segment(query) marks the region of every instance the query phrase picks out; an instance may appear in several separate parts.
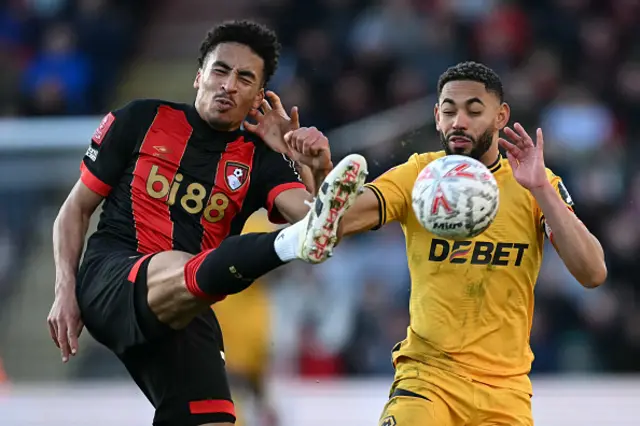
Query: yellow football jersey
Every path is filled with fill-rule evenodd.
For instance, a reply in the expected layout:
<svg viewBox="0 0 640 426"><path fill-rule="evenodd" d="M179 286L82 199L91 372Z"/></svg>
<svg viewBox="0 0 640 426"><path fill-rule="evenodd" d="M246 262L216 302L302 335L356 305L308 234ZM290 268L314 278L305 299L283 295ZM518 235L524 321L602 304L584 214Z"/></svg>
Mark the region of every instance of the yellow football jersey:
<svg viewBox="0 0 640 426"><path fill-rule="evenodd" d="M412 282L410 305L410 322L407 338L394 349L393 359L404 356L463 375L486 384L532 392L528 376L533 358L529 343L534 307L534 286L542 263L545 225L541 210L530 192L517 183L506 158L500 158L489 168L497 181L500 191L499 209L494 222L484 233L467 241L444 240L427 231L419 224L411 205L411 195L414 183L421 170L430 162L446 154L442 152L415 154L405 163L390 170L366 186L372 189L380 203L381 225L397 220L401 225L406 239L407 258ZM548 178L568 207L572 207L572 201L560 179L547 169Z"/></svg>

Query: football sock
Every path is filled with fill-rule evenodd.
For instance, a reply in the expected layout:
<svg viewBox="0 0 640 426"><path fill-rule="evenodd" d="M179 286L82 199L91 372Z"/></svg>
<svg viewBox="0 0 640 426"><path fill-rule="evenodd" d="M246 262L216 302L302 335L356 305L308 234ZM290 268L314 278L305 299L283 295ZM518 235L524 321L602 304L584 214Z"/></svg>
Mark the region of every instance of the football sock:
<svg viewBox="0 0 640 426"><path fill-rule="evenodd" d="M296 254L300 237L300 233L306 230L307 221L303 220L281 230L274 243L274 249L279 258L284 262L288 262L296 259L297 255Z"/></svg>
<svg viewBox="0 0 640 426"><path fill-rule="evenodd" d="M285 263L276 253L275 244L276 239L281 231L269 233L253 233L230 237L224 240L218 248L203 252L195 256L186 263L184 269L186 287L194 296L214 301L224 299L225 296L237 293L247 288L258 278Z"/></svg>

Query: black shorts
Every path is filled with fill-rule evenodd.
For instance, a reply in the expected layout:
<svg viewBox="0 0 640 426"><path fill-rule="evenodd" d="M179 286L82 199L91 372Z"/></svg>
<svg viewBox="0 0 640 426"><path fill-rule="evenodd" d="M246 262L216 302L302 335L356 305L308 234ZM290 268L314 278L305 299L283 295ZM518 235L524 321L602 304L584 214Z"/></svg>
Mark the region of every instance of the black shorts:
<svg viewBox="0 0 640 426"><path fill-rule="evenodd" d="M151 256L143 256L136 253L117 251L97 256L93 255L84 260L78 275L77 296L82 318L89 333L98 341L114 352L124 364L134 380L156 409L153 426L194 426L209 423L235 422L235 414L224 364L224 351L221 329L213 311L209 309L197 317L183 330L174 330L159 321L147 304L147 269Z"/></svg>

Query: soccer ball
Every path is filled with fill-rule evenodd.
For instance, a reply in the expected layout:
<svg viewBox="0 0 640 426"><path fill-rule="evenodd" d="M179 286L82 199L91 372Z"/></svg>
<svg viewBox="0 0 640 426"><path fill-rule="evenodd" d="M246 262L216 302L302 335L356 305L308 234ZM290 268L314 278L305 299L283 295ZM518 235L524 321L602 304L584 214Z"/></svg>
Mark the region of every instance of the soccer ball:
<svg viewBox="0 0 640 426"><path fill-rule="evenodd" d="M412 207L419 222L428 231L440 237L455 240L472 238L484 232L496 218L499 202L499 190L495 178L484 164L470 157L455 155L447 155L431 162L420 172L412 190Z"/></svg>

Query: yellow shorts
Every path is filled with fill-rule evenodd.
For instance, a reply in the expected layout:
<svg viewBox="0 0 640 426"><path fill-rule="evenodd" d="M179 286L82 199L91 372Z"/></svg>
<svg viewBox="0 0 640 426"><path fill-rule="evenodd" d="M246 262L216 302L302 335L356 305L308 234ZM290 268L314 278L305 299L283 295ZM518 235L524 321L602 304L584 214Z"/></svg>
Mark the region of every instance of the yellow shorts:
<svg viewBox="0 0 640 426"><path fill-rule="evenodd" d="M399 358L396 367L396 372L389 399L380 418L379 426L533 426L533 421L530 395L522 391L493 387L435 367L431 367L423 363L406 358Z"/></svg>

